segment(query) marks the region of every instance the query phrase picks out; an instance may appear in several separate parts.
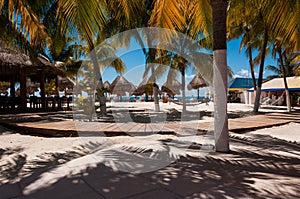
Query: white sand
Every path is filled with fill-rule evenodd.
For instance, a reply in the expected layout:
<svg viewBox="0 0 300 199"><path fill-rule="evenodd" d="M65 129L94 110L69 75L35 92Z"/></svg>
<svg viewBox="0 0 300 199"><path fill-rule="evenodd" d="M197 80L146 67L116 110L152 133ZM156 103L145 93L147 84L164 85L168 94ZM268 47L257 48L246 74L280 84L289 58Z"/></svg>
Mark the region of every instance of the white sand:
<svg viewBox="0 0 300 199"><path fill-rule="evenodd" d="M299 142L300 144L300 124L298 123L291 123L285 125L269 128L262 129L250 132L249 135L269 135L272 137L288 141L295 142Z"/></svg>
<svg viewBox="0 0 300 199"><path fill-rule="evenodd" d="M58 181L66 177L75 176L83 172L88 168L97 168L98 163L102 161L106 165L110 162L110 158L119 158L116 156L108 156L112 150L118 148L122 149L124 145L128 147L137 147L150 148L157 150L162 145L158 143L158 139L165 139L171 136L154 135L147 137L130 137L126 136L112 137L103 137L98 140L103 143L96 158L91 154L72 160L53 168L50 172L44 172L34 181L28 184L23 190L23 194L29 194L48 186L53 185ZM38 157L47 153L64 153L68 151L75 151L79 152L85 150L80 146L85 143L83 138L48 138L24 135L13 132L0 126L0 144L1 152L0 159L0 172L5 171L14 164L16 164L17 156L21 156L26 157L26 163L23 168L27 168L32 160L42 158ZM300 143L300 124L294 123L276 127L263 129L251 132L241 136L250 137L256 135L267 135L288 141L296 141ZM262 179L255 177L250 179L255 183L250 185L260 191L269 190L274 192L278 190L278 186L282 184L286 189L294 186L285 183L290 183L298 180L293 177L282 177L281 175L273 177L275 180ZM5 175L0 175L0 185L20 181L24 178L21 171L15 180L7 179ZM270 149L269 152L273 154L280 154L287 157L299 157L299 152L295 151L291 155L290 152L279 151L276 149ZM186 151L177 150L168 152L175 155L179 154L183 156L187 154L194 155L199 158L199 149L195 149L193 154ZM233 104L229 104L230 109L235 111L244 110L248 107ZM239 150L247 148L248 146L244 144L242 149L240 145L231 146L233 150ZM138 108L151 106L147 103L136 103L139 104ZM212 107L212 103L208 106L202 106L208 109ZM164 104L162 108L169 108L168 104ZM249 146L249 151L253 150L253 146ZM114 164L109 166L113 168ZM189 140L186 136L184 139ZM226 158L223 153L222 157ZM270 181L272 182L270 186Z"/></svg>
<svg viewBox="0 0 300 199"><path fill-rule="evenodd" d="M108 102L106 107L112 107L135 108L140 109L138 108L150 110L154 110L154 102ZM228 108L228 112L248 112L253 110L253 105L238 103L229 103L227 104ZM191 107L188 102L187 110L196 112L199 111L207 111L211 112L214 110L214 106L213 102L209 102L207 106L205 103L201 103L194 106L195 102L193 102ZM286 107L282 106L275 106L267 105L265 106L261 106L260 112L286 112ZM159 103L161 111L165 111L171 109L183 110L182 109L182 105L180 105L173 103L163 103L161 102ZM299 106L298 108L294 109L300 110Z"/></svg>

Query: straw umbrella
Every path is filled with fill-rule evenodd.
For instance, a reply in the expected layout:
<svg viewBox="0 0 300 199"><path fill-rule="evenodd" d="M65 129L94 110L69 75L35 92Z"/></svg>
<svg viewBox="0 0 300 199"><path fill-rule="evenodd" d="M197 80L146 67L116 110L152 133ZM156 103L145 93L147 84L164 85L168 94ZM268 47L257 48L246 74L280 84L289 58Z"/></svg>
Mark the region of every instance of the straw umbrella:
<svg viewBox="0 0 300 199"><path fill-rule="evenodd" d="M146 101L148 100L148 96L151 95L152 97L153 93L153 89L154 87L159 88L157 84L153 82L150 82L148 78L149 77L145 77L134 92L133 95L143 95L145 92L146 96ZM160 91L159 92L160 94Z"/></svg>
<svg viewBox="0 0 300 199"><path fill-rule="evenodd" d="M193 79L189 82L188 87L187 85L188 90L192 90L193 89L197 90L197 99L199 100L200 98L199 93L199 89L205 87L209 86L208 85L207 81L205 81L205 80L200 74L196 74L198 75L195 75Z"/></svg>
<svg viewBox="0 0 300 199"><path fill-rule="evenodd" d="M112 94L116 94L118 96L122 96L126 95L126 92L130 94L134 93L132 92L137 88L134 85L122 76L120 75L119 74L111 84L110 87L110 91Z"/></svg>
<svg viewBox="0 0 300 199"><path fill-rule="evenodd" d="M109 96L109 94L111 90L110 89L111 84L107 81L105 81L103 85L104 89L105 89L106 97L107 99Z"/></svg>
<svg viewBox="0 0 300 199"><path fill-rule="evenodd" d="M166 93L170 96L174 97L174 95L179 95L180 93L181 88L181 84L178 80L174 79L172 80L170 80L163 84L162 89L161 87L161 91Z"/></svg>

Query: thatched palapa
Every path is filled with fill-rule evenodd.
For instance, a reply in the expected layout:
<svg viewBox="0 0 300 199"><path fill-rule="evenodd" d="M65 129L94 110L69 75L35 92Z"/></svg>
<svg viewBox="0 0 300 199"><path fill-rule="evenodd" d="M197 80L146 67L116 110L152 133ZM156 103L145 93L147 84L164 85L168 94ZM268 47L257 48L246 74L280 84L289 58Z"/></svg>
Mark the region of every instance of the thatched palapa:
<svg viewBox="0 0 300 199"><path fill-rule="evenodd" d="M122 96L126 95L126 92L130 94L133 93L133 92L136 88L133 84L123 77L124 76L118 75L115 80L111 83L110 88L111 93L114 94L119 95L117 96Z"/></svg>
<svg viewBox="0 0 300 199"><path fill-rule="evenodd" d="M181 83L178 80L174 79L173 80L169 80L164 84L163 85L161 89L161 91L166 93L171 96L178 95L180 94L181 87Z"/></svg>

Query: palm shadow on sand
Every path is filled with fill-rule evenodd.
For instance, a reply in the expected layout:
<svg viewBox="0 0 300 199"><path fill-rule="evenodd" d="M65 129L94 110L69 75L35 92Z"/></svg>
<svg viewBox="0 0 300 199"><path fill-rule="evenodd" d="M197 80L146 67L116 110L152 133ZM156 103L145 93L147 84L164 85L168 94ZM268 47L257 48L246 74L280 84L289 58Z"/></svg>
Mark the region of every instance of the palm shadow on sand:
<svg viewBox="0 0 300 199"><path fill-rule="evenodd" d="M22 149L1 149L1 162L5 162L8 154L14 154L24 158L9 158L11 164L6 167L5 171L1 173L0 195L6 198L21 196L25 193L28 198L64 198L68 197L85 198L118 198L123 197L142 198L150 198L156 195L168 198L225 198L229 197L236 198L297 198L300 187L298 182L300 175L300 157L288 152L300 152L300 145L265 136L256 136L245 139L235 137L231 138L232 151L228 154L221 154L211 153L203 157L197 158L186 155L176 154L181 158L161 169L146 173L135 174L113 170L119 166L132 166L128 160L128 154L133 152L141 157L149 151L127 146L124 142L117 151L104 150L99 143L94 142L85 147L94 148L103 155L103 159L92 158L92 163L77 160L88 160L89 153L77 150L60 153L50 153L37 157L34 161L26 162L26 156L22 155ZM148 161L144 166L151 166L152 161ZM168 154L171 159L175 154ZM277 153L278 149L285 154ZM20 191L10 191L16 189Z"/></svg>

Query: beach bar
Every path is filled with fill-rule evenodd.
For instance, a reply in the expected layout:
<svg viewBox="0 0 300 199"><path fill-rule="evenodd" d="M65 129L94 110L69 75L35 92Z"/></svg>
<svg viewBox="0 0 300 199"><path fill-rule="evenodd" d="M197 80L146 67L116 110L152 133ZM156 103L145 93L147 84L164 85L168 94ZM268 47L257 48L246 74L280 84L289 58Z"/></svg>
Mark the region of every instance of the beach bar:
<svg viewBox="0 0 300 199"><path fill-rule="evenodd" d="M48 107L48 105L45 93L45 83L46 79L54 79L57 89L58 87L58 75L65 77L65 73L63 71L56 67L44 57L40 56L33 60L26 54L22 53L17 49L9 48L4 44L0 44L0 81L5 82L9 82L10 86L9 92L10 93L0 97L0 110L3 111L17 110L23 112L28 110L27 104L30 99L28 99L27 90L27 83L29 78L33 82L38 82L40 87L40 98L36 99L35 103L39 103L42 110L46 110ZM16 92L16 83L19 83L19 92ZM53 99L52 104L55 105Z"/></svg>

